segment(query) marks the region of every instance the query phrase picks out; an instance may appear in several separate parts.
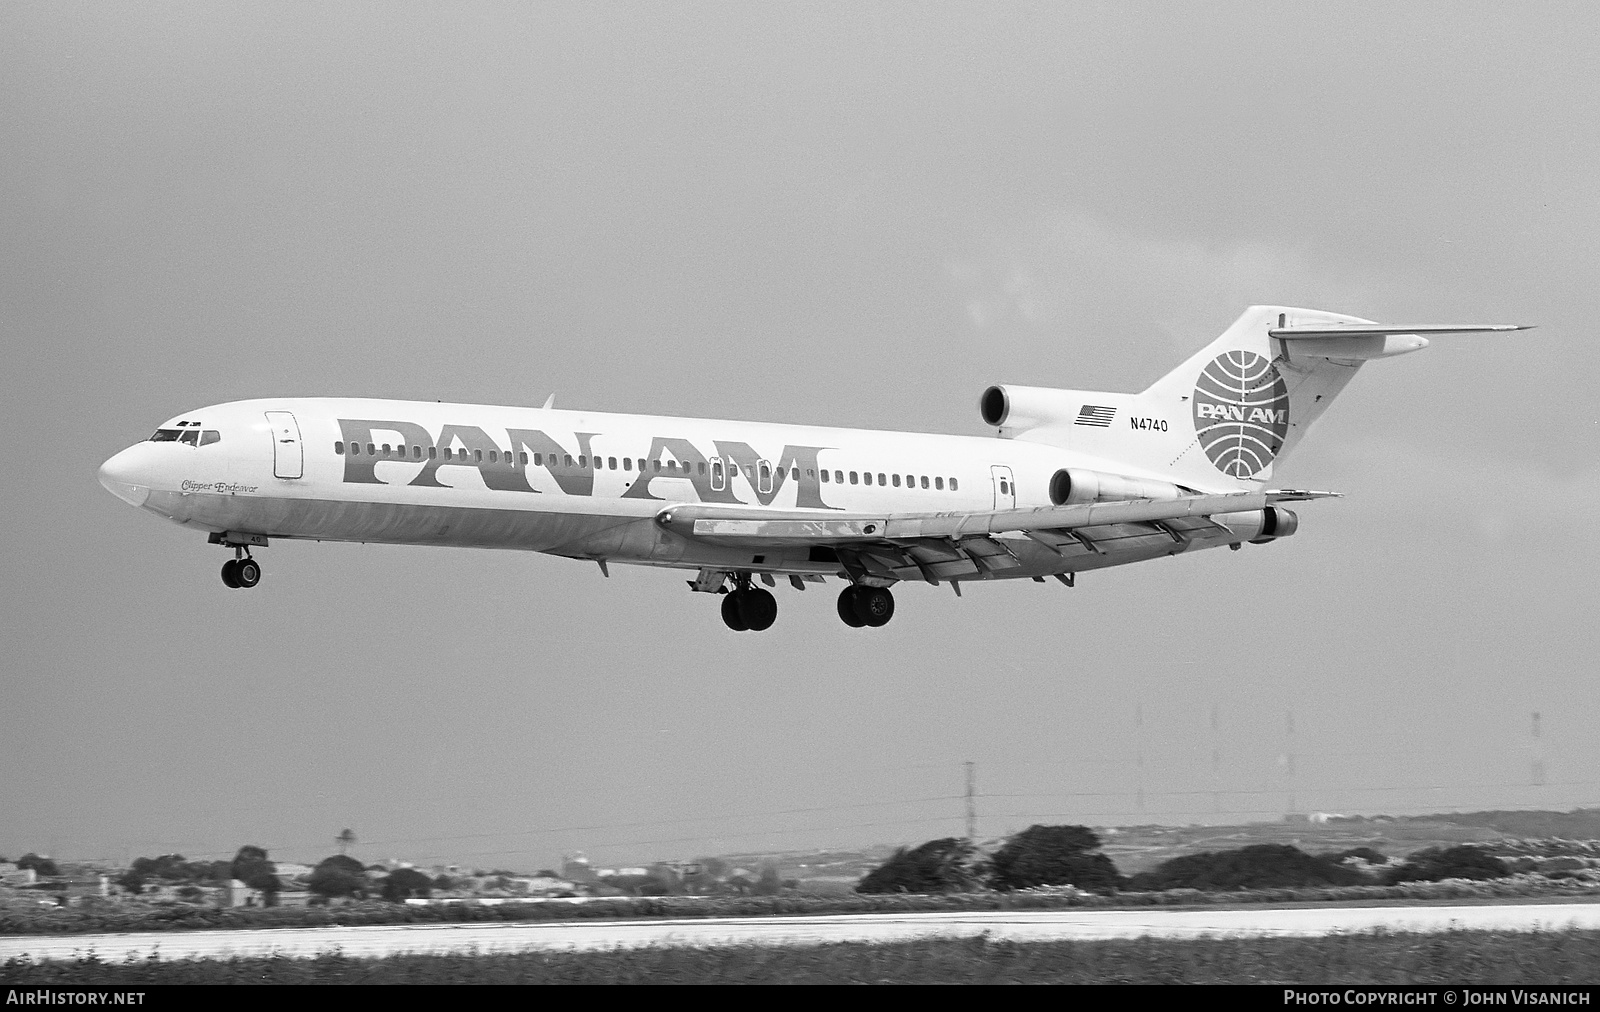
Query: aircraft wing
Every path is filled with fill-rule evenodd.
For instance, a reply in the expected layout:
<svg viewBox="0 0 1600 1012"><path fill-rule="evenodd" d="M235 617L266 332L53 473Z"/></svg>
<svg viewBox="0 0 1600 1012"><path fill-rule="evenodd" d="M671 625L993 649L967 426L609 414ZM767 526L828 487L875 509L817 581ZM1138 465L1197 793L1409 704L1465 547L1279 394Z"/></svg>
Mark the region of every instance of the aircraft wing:
<svg viewBox="0 0 1600 1012"><path fill-rule="evenodd" d="M755 509L696 504L667 507L656 517L663 526L697 540L755 549L811 546L833 549L846 569L895 579L918 578L937 583L937 576L957 578L1020 566L1015 554L996 535L1019 533L1063 555L1071 552L1100 554L1114 547L1135 547L1129 539L1156 539L1157 543L1181 541L1187 532L1215 531L1222 526L1209 519L1212 515L1259 510L1274 503L1328 497L1336 493L1287 490L1200 495L1160 500L1137 500L985 511L871 515L833 511Z"/></svg>

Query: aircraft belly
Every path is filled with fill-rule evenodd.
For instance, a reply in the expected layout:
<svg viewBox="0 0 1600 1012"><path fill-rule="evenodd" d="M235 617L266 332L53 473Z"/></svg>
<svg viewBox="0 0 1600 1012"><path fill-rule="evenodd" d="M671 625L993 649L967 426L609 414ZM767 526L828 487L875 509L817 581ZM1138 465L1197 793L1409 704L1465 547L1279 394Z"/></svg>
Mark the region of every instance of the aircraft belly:
<svg viewBox="0 0 1600 1012"><path fill-rule="evenodd" d="M644 528L648 539L653 539L653 523L636 518L586 514L443 505L199 494L155 493L149 507L177 521L211 530L258 533L273 537L317 540L556 551L623 528Z"/></svg>

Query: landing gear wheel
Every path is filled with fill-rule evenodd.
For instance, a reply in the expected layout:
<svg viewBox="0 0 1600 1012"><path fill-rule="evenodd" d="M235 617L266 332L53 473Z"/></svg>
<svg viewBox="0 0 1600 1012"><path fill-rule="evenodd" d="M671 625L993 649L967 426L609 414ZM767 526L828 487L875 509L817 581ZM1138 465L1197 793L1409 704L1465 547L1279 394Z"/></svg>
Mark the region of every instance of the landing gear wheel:
<svg viewBox="0 0 1600 1012"><path fill-rule="evenodd" d="M853 584L844 588L839 595L837 603L837 610L840 618L850 627L859 628L866 625L865 619L858 613L856 605L857 595L860 588Z"/></svg>
<svg viewBox="0 0 1600 1012"><path fill-rule="evenodd" d="M743 615L740 606L741 593L735 592L724 595L721 606L721 614L724 622L732 631L747 631L750 627Z"/></svg>
<svg viewBox="0 0 1600 1012"><path fill-rule="evenodd" d="M229 560L222 565L221 574L221 578L223 583L228 587L232 589L238 589L240 585L237 574L237 566L238 560Z"/></svg>
<svg viewBox="0 0 1600 1012"><path fill-rule="evenodd" d="M855 602L857 613L866 626L876 628L887 624L894 614L894 600L892 594L887 588L869 587L858 587Z"/></svg>
<svg viewBox="0 0 1600 1012"><path fill-rule="evenodd" d="M235 561L234 573L238 586L245 589L253 588L258 584L261 578L261 568L255 560L249 557Z"/></svg>
<svg viewBox="0 0 1600 1012"><path fill-rule="evenodd" d="M737 598L737 606L748 629L752 631L763 631L771 627L776 619L778 607L775 597L768 591L758 588L753 588L730 596Z"/></svg>

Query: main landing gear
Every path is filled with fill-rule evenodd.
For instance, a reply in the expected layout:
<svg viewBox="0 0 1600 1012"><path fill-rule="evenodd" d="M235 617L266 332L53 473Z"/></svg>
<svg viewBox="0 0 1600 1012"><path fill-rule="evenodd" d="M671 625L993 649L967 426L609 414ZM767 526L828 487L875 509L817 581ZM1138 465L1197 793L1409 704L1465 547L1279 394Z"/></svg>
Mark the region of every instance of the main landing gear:
<svg viewBox="0 0 1600 1012"><path fill-rule="evenodd" d="M880 627L888 623L894 613L894 600L891 591L886 588L852 584L844 589L839 596L837 606L839 617L848 625L855 628L866 627Z"/></svg>
<svg viewBox="0 0 1600 1012"><path fill-rule="evenodd" d="M775 622L778 608L776 598L767 590L757 587L751 587L748 574L737 575L734 589L725 595L721 607L721 613L726 626L735 631L765 631Z"/></svg>
<svg viewBox="0 0 1600 1012"><path fill-rule="evenodd" d="M239 589L252 589L259 583L262 573L259 563L249 556L245 548L235 547L236 558L225 563L221 570L221 577L224 584L230 588Z"/></svg>
<svg viewBox="0 0 1600 1012"><path fill-rule="evenodd" d="M728 628L735 631L762 631L772 627L777 616L778 606L775 597L768 590L752 585L751 573L721 573L711 571L703 573L700 581L691 581L691 587L705 593L722 593L721 616ZM893 616L895 607L893 595L888 588L852 584L844 589L839 596L837 606L839 616L848 625L856 628L885 626ZM804 589L798 577L792 579L796 586ZM723 581L729 579L733 582L731 588Z"/></svg>

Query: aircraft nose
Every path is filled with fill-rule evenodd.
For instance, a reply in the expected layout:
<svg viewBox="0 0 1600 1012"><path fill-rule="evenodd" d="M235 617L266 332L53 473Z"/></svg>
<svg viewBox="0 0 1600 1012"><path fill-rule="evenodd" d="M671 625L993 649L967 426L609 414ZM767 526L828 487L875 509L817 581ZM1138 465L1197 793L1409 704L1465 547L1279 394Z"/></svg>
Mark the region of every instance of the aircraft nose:
<svg viewBox="0 0 1600 1012"><path fill-rule="evenodd" d="M142 506L150 494L149 480L145 477L139 460L141 447L135 446L120 452L103 463L98 473L100 483L114 495L134 506Z"/></svg>

